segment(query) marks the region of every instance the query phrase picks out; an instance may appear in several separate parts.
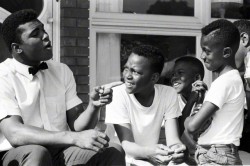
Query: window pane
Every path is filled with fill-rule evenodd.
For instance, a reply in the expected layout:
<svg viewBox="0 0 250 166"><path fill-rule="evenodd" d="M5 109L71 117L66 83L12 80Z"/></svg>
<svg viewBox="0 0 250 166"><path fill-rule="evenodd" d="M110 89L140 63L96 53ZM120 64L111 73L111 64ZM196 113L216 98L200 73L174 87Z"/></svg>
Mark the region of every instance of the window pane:
<svg viewBox="0 0 250 166"><path fill-rule="evenodd" d="M249 19L250 17L250 11L249 13L250 7L250 1L248 0L211 0L212 4L211 5L211 17L214 18L220 18L239 19Z"/></svg>
<svg viewBox="0 0 250 166"><path fill-rule="evenodd" d="M123 0L114 2L113 0L97 0L97 11L102 12L121 12L125 13L142 14L167 15L180 16L194 16L194 0Z"/></svg>
<svg viewBox="0 0 250 166"><path fill-rule="evenodd" d="M124 0L123 3L123 12L125 13L129 13L148 14L169 15L182 16L194 16L194 0Z"/></svg>
<svg viewBox="0 0 250 166"><path fill-rule="evenodd" d="M195 56L196 37L172 36L168 36L146 35L136 35L122 34L121 37L121 53L120 51L121 59L121 72L123 67L127 60L127 59L131 52L132 48L138 45L143 44L148 44L153 45L157 47L162 50L162 51L165 56L165 66L162 75L164 76L160 81L160 83L164 83L165 84L170 85L170 82L171 70L173 67L173 60L179 57L187 55Z"/></svg>
<svg viewBox="0 0 250 166"><path fill-rule="evenodd" d="M0 7L1 7L6 10L10 12L11 13L12 13L19 10L26 9L31 9L35 10L38 14L38 16L41 12L43 8L43 0L0 0Z"/></svg>

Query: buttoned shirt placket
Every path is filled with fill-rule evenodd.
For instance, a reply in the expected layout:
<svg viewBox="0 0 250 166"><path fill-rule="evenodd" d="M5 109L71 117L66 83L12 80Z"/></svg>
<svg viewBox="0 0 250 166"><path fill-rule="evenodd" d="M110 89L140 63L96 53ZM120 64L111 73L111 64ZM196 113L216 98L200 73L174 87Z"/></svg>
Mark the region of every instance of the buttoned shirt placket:
<svg viewBox="0 0 250 166"><path fill-rule="evenodd" d="M37 76L38 80L39 80L40 90L40 113L41 117L44 127L44 129L49 130L51 130L51 125L49 120L48 113L46 107L46 103L44 93L43 84L43 80L42 75L40 70L35 76Z"/></svg>

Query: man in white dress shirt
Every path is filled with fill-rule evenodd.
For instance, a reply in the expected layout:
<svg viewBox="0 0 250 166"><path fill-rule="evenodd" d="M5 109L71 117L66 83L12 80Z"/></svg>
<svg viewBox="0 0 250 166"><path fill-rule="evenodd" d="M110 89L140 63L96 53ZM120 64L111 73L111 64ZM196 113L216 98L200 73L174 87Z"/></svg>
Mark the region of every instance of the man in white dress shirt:
<svg viewBox="0 0 250 166"><path fill-rule="evenodd" d="M2 29L3 37L14 59L8 59L0 64L0 152L1 158L0 165L8 165L12 164L21 165L42 165L46 166L55 165L124 165L124 155L121 149L108 146L109 142L109 138L104 133L94 130L101 107L111 102L112 98L112 87L118 85L119 83L110 84L105 86L95 88L90 94L90 101L88 107L84 110L82 102L77 95L76 90L76 86L73 74L69 68L65 65L51 60L52 56L52 45L42 23L37 18L37 14L31 10L22 10L12 14L3 22Z"/></svg>

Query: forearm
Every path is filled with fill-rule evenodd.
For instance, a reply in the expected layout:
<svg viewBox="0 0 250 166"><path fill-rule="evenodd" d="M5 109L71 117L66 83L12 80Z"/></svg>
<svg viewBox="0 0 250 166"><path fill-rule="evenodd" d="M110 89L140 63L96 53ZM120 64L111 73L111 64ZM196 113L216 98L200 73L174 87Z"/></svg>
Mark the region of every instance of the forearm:
<svg viewBox="0 0 250 166"><path fill-rule="evenodd" d="M92 102L89 102L89 104L86 110L82 112L79 116L75 121L74 123L74 127L75 131L81 131L94 128L96 125L99 119L100 111L101 110L100 107L97 107L92 104Z"/></svg>
<svg viewBox="0 0 250 166"><path fill-rule="evenodd" d="M153 148L152 148L145 146L141 146L133 142L125 141L123 141L122 144L122 146L126 154L134 158L135 159L149 159L149 156L154 154L154 152Z"/></svg>
<svg viewBox="0 0 250 166"><path fill-rule="evenodd" d="M74 141L71 135L74 133L67 131L58 132L48 131L37 127L26 125L22 124L24 125L18 125L20 126L14 128L9 132L4 132L6 137L13 147L20 146L31 144L35 144L44 146L49 147L61 147L70 145L74 145Z"/></svg>

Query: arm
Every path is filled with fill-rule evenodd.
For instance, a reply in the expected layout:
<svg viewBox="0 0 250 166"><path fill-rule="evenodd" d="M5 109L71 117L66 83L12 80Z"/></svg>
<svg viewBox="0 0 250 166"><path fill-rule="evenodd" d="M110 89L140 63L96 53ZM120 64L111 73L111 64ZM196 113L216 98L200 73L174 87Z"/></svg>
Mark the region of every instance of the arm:
<svg viewBox="0 0 250 166"><path fill-rule="evenodd" d="M118 137L121 143L123 148L125 151L127 155L131 156L136 159L145 159L150 161L156 164L163 163L168 163L171 159L170 154L174 152L172 151L165 146L163 145L147 146L143 146L136 144L133 137L133 133L132 133L130 124L115 124L114 126L116 131L118 135Z"/></svg>
<svg viewBox="0 0 250 166"><path fill-rule="evenodd" d="M179 127L177 118L173 118L175 119L167 119L165 123L165 125L166 141L168 146L172 148L170 149L174 151L173 158L174 162L183 162L184 154L184 152L186 149L185 145L181 142L179 135ZM177 161L178 160L180 161Z"/></svg>
<svg viewBox="0 0 250 166"><path fill-rule="evenodd" d="M72 145L77 146L81 148L91 149L95 151L98 151L108 144L108 140L107 136L103 133L97 131L91 130L86 131L82 132L75 132L65 131L59 132L51 131L47 131L41 128L36 127L24 124L22 118L16 115L11 116L7 116L6 118L2 119L0 123L0 127L1 131L13 147L21 146L30 144L34 144L43 146L48 147L63 147Z"/></svg>
<svg viewBox="0 0 250 166"><path fill-rule="evenodd" d="M205 103L204 101L202 108L193 116L189 116L191 117L186 118L185 124L184 124L187 131L189 133L193 134L199 131L206 123L219 108L215 105L212 103L206 101Z"/></svg>
<svg viewBox="0 0 250 166"><path fill-rule="evenodd" d="M86 110L84 110L84 108L82 104L76 106L67 111L67 120L70 128L74 131L82 131L87 129L91 129L95 127L98 121L100 113L101 107L104 106L112 101L112 88L114 87L122 84L122 82L118 81L120 82L115 82L108 84L104 85L101 87L95 87L93 91L90 94L90 101L88 106Z"/></svg>
<svg viewBox="0 0 250 166"><path fill-rule="evenodd" d="M182 136L184 129L184 122L187 117L191 115L190 114L195 103L198 104L202 104L204 99L205 93L208 89L207 85L202 81L201 80L197 80L192 84L192 88L191 93L188 99L187 103L184 108L182 112L182 116L179 119L180 129L180 133Z"/></svg>

